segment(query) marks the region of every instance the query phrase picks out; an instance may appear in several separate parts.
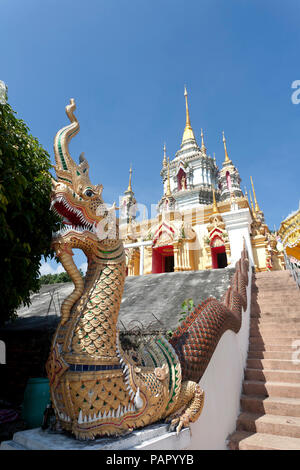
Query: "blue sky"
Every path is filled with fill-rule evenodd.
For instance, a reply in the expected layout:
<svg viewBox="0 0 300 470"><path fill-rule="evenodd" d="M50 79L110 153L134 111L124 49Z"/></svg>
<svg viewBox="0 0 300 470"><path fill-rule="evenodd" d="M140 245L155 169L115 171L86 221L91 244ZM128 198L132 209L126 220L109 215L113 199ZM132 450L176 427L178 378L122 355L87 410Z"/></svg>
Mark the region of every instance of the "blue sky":
<svg viewBox="0 0 300 470"><path fill-rule="evenodd" d="M0 77L8 86L9 102L53 158L53 139L57 130L67 123L64 109L70 98L75 98L82 132L71 142L70 149L74 159L83 151L90 164L91 181L104 185L103 196L107 202L117 201L127 187L129 165L133 164L133 188L138 201L149 206L158 202L162 194L160 174L164 141L171 160L179 149L185 122L184 83L188 89L191 121L196 137L200 142L200 129L204 128L206 148L211 155L215 152L218 165L222 163L224 155L221 131L225 131L229 156L240 171L242 189L249 188L252 175L259 204L271 230L299 205L300 106L292 103L292 82L300 78L300 2L296 0L88 0L2 0L0 7L1 70ZM79 265L85 260L78 255Z"/></svg>

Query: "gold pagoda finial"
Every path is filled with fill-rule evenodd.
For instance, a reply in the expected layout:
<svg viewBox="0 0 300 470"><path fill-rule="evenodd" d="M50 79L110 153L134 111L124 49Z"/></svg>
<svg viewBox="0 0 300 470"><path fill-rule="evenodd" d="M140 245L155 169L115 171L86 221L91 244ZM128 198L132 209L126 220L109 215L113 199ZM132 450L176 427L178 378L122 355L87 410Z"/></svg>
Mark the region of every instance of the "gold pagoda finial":
<svg viewBox="0 0 300 470"><path fill-rule="evenodd" d="M189 113L188 104L187 95L188 97L187 92L186 86L185 85L184 93L186 105L186 126L187 126L191 127Z"/></svg>
<svg viewBox="0 0 300 470"><path fill-rule="evenodd" d="M166 144L164 143L163 151L164 151L163 163L163 167L166 167L167 165L166 149Z"/></svg>
<svg viewBox="0 0 300 470"><path fill-rule="evenodd" d="M219 210L217 206L215 194L215 190L214 188L212 189L213 193L213 209L212 213L215 214L215 213L219 213Z"/></svg>
<svg viewBox="0 0 300 470"><path fill-rule="evenodd" d="M165 195L168 196L172 195L171 194L170 183L170 160L168 157L168 164L167 181L167 190Z"/></svg>
<svg viewBox="0 0 300 470"><path fill-rule="evenodd" d="M258 205L255 192L253 183L252 176L250 176L253 193L255 206L255 212L259 212L260 210L259 206Z"/></svg>
<svg viewBox="0 0 300 470"><path fill-rule="evenodd" d="M231 161L228 156L226 144L226 140L225 138L224 131L222 132L223 136L223 141L225 153L225 161L223 162L227 163L231 162Z"/></svg>
<svg viewBox="0 0 300 470"><path fill-rule="evenodd" d="M201 149L205 154L206 152L206 148L204 143L204 139L203 130L201 127Z"/></svg>
<svg viewBox="0 0 300 470"><path fill-rule="evenodd" d="M183 143L188 140L192 140L191 139L195 140L195 137L191 126L189 112L187 96L187 90L185 85L184 92L185 99L186 105L186 123L183 135L182 143Z"/></svg>
<svg viewBox="0 0 300 470"><path fill-rule="evenodd" d="M129 183L127 191L133 192L132 189L131 183L132 175L132 165L130 165L130 170Z"/></svg>

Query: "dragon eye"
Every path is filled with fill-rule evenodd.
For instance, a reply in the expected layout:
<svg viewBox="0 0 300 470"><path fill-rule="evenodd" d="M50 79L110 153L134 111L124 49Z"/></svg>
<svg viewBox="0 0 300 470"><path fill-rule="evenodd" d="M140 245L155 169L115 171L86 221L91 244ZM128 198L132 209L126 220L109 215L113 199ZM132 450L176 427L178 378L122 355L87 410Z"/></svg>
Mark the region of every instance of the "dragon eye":
<svg viewBox="0 0 300 470"><path fill-rule="evenodd" d="M87 189L84 194L88 197L92 197L94 194L94 192L92 190L88 189Z"/></svg>

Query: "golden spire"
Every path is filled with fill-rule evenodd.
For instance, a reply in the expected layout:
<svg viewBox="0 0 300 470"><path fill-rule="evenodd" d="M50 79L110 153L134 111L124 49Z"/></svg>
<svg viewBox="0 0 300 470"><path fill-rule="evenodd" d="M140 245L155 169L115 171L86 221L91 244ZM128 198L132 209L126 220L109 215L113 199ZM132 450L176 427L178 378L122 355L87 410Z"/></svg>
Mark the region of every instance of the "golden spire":
<svg viewBox="0 0 300 470"><path fill-rule="evenodd" d="M131 183L132 175L132 166L130 166L130 170L129 183L127 191L132 192L133 192L132 189Z"/></svg>
<svg viewBox="0 0 300 470"><path fill-rule="evenodd" d="M163 166L164 167L168 166L167 165L166 149L166 144L164 143L163 151L164 151Z"/></svg>
<svg viewBox="0 0 300 470"><path fill-rule="evenodd" d="M228 156L226 144L226 140L225 138L224 131L222 132L223 136L223 141L225 153L225 159L224 163L228 163L231 162L231 161Z"/></svg>
<svg viewBox="0 0 300 470"><path fill-rule="evenodd" d="M186 87L185 86L184 93L186 105L186 124L183 135L182 142L183 143L188 140L192 140L191 139L195 140L195 138L190 122L189 110L188 106L187 93Z"/></svg>
<svg viewBox="0 0 300 470"><path fill-rule="evenodd" d="M202 149L203 153L206 153L206 148L204 142L203 131L201 127L201 151Z"/></svg>
<svg viewBox="0 0 300 470"><path fill-rule="evenodd" d="M247 189L245 185L245 195L244 195L248 202L249 205L248 194Z"/></svg>
<svg viewBox="0 0 300 470"><path fill-rule="evenodd" d="M252 176L250 176L253 193L255 206L255 212L259 212L260 210L259 206L258 205L255 192L253 183Z"/></svg>
<svg viewBox="0 0 300 470"><path fill-rule="evenodd" d="M219 210L217 206L215 194L215 190L214 188L212 189L213 193L213 209L212 213L215 214L215 213L219 213Z"/></svg>
<svg viewBox="0 0 300 470"><path fill-rule="evenodd" d="M252 212L254 215L254 209L253 202L251 194L251 191L250 194L250 198L251 204Z"/></svg>
<svg viewBox="0 0 300 470"><path fill-rule="evenodd" d="M167 190L165 195L168 196L172 195L171 194L170 185L170 160L168 157L168 164L167 181Z"/></svg>

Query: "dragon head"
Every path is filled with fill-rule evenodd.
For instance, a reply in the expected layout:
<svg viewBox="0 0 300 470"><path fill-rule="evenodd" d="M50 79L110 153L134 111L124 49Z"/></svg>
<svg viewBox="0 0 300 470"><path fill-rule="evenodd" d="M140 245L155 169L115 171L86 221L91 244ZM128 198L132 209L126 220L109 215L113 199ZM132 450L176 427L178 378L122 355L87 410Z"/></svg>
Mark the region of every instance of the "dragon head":
<svg viewBox="0 0 300 470"><path fill-rule="evenodd" d="M74 99L70 99L70 103L66 108L66 113L71 123L57 132L54 142L54 148L56 164L55 169L58 180L53 180L53 189L51 199L51 207L55 212L59 214L63 222L63 228L59 231L53 234L53 238L52 245L56 250L58 246L68 245L69 248L81 248L89 258L96 249L98 244L110 238L112 231L107 230L107 221L111 220L116 208L114 205L109 211L102 198L102 185L93 185L89 178L89 165L83 153L79 156L79 164L76 164L70 156L68 146L70 139L74 137L79 131L79 124L77 119L74 114L76 107Z"/></svg>

